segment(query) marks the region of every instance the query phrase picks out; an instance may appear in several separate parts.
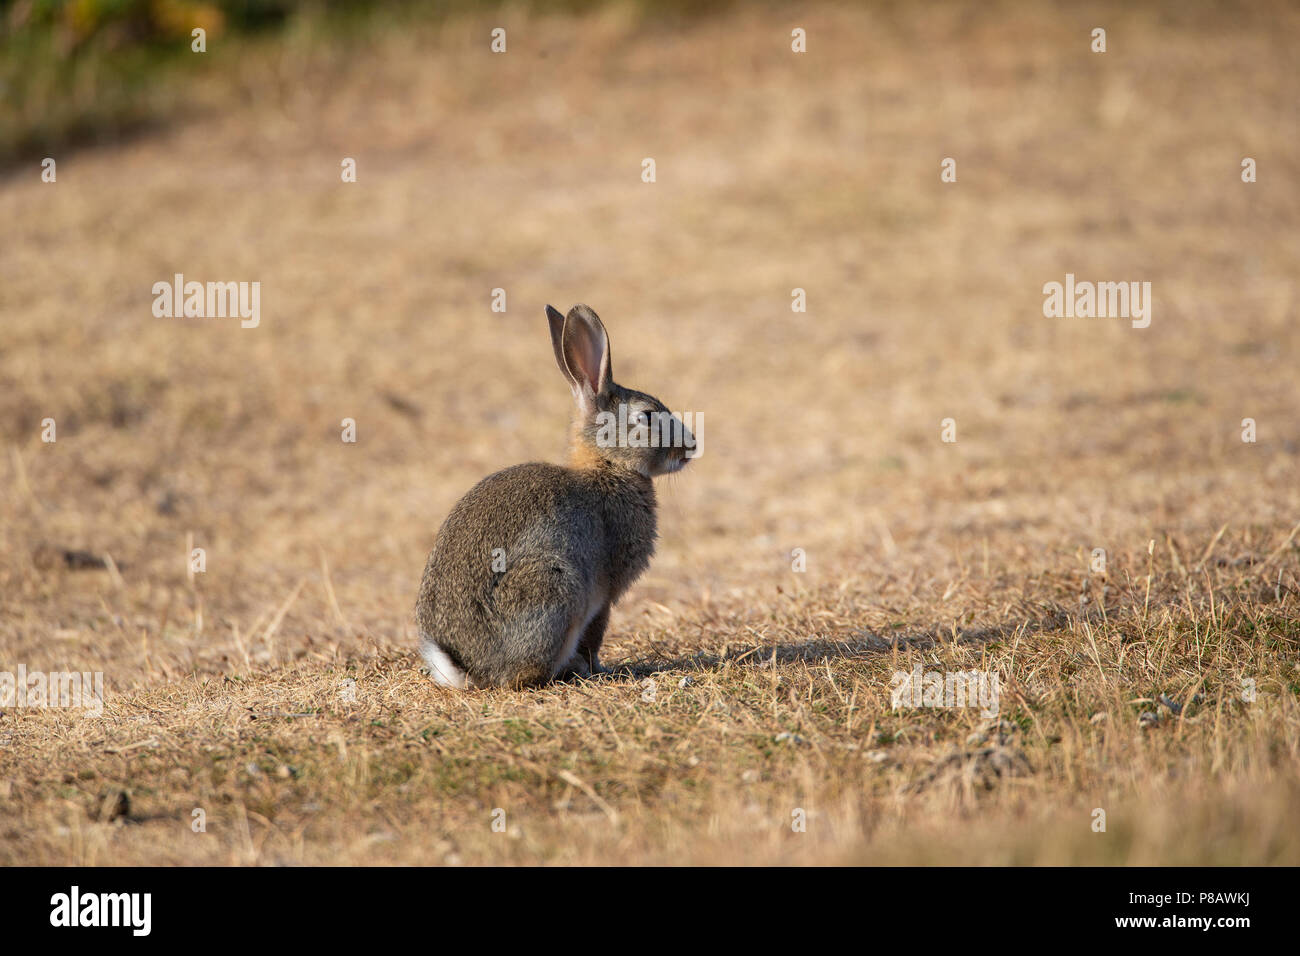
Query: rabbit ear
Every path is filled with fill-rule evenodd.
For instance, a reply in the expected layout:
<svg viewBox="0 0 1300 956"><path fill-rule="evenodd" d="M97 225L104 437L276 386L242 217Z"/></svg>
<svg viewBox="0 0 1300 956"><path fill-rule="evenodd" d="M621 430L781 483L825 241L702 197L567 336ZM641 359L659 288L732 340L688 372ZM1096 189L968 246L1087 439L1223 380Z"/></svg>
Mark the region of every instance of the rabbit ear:
<svg viewBox="0 0 1300 956"><path fill-rule="evenodd" d="M594 311L584 305L575 305L564 320L557 356L568 376L580 406L589 411L594 409L597 397L608 393L612 382L611 359L608 337L601 321ZM553 333L556 324L552 318Z"/></svg>
<svg viewBox="0 0 1300 956"><path fill-rule="evenodd" d="M565 319L564 315L548 304L546 310L554 353L558 366L572 386L572 379L565 362L562 345L563 331Z"/></svg>

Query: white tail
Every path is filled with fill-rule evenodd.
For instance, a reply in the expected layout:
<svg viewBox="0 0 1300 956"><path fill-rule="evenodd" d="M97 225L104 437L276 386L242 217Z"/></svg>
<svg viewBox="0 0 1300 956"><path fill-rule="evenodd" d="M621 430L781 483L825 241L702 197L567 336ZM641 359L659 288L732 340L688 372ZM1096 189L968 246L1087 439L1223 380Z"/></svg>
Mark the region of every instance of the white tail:
<svg viewBox="0 0 1300 956"><path fill-rule="evenodd" d="M429 668L431 677L437 684L462 690L467 688L467 674L456 666L444 650L428 637L422 637L421 646L421 653Z"/></svg>

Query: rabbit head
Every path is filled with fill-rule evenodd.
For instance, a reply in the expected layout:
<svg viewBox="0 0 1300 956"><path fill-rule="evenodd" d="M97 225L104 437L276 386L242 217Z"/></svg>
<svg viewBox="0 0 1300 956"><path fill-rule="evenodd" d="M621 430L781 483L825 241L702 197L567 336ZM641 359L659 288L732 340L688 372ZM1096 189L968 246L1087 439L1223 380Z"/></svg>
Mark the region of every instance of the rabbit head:
<svg viewBox="0 0 1300 956"><path fill-rule="evenodd" d="M576 403L573 427L572 462L578 468L614 466L634 470L647 477L677 472L689 461L687 453L695 444L693 436L662 402L648 394L621 386L613 382L609 338L599 317L589 306L575 305L566 316L550 306L546 307L556 362L569 383Z"/></svg>

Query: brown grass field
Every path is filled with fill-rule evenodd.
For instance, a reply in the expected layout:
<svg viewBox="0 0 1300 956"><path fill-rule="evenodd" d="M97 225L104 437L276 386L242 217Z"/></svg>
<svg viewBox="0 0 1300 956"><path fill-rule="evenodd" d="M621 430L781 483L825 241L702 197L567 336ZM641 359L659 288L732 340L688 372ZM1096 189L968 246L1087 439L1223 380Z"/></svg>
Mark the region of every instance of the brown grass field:
<svg viewBox="0 0 1300 956"><path fill-rule="evenodd" d="M178 121L116 145L58 155L57 183L41 183L38 155L0 179L0 670L103 672L104 713L6 706L0 716L0 864L1300 864L1300 330L1296 282L1300 235L1295 4L972 4L767 7L664 20L616 5L575 17L516 9L331 37L305 26L196 65ZM411 608L438 524L472 483L502 466L562 458L570 398L552 358L542 306L593 305L610 329L618 380L704 416L702 458L661 484L657 559L615 612L603 656L616 675L526 691L444 691L420 673ZM262 323L153 317L151 285L180 271L192 279L261 281ZM1116 318L1044 318L1042 286L1065 277L1153 283L1151 327ZM891 675L914 668L996 672L1002 693L996 722L972 708L891 708ZM489 29L507 27L508 53L489 52ZM791 28L807 29L808 53L790 52ZM205 549L206 571L188 574L190 547ZM358 182L340 182L341 158L357 159ZM1108 52L1089 51L1094 26L1107 28ZM957 159L957 183L940 182L942 158ZM507 312L490 311L492 288L507 289ZM1242 158L1257 160L1258 182L1241 181ZM807 313L791 312L793 288L807 290ZM657 182L641 182L642 158L656 159ZM340 440L342 419L356 419L357 443Z"/></svg>

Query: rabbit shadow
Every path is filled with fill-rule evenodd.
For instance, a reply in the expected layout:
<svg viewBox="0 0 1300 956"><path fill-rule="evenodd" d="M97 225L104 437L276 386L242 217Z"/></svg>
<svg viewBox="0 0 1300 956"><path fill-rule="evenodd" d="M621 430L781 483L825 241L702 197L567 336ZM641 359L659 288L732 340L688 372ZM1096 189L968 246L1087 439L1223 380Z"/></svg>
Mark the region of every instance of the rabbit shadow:
<svg viewBox="0 0 1300 956"><path fill-rule="evenodd" d="M637 681L664 673L714 671L736 666L758 670L774 666L801 662L810 665L876 657L895 653L955 644L978 646L1029 635L1061 625L1063 615L1054 615L1042 619L1022 621L994 627L953 628L947 624L915 628L884 636L861 630L838 640L824 639L803 642L730 648L721 653L700 652L694 655L659 658L642 658L608 666L606 672L580 679L594 681Z"/></svg>

